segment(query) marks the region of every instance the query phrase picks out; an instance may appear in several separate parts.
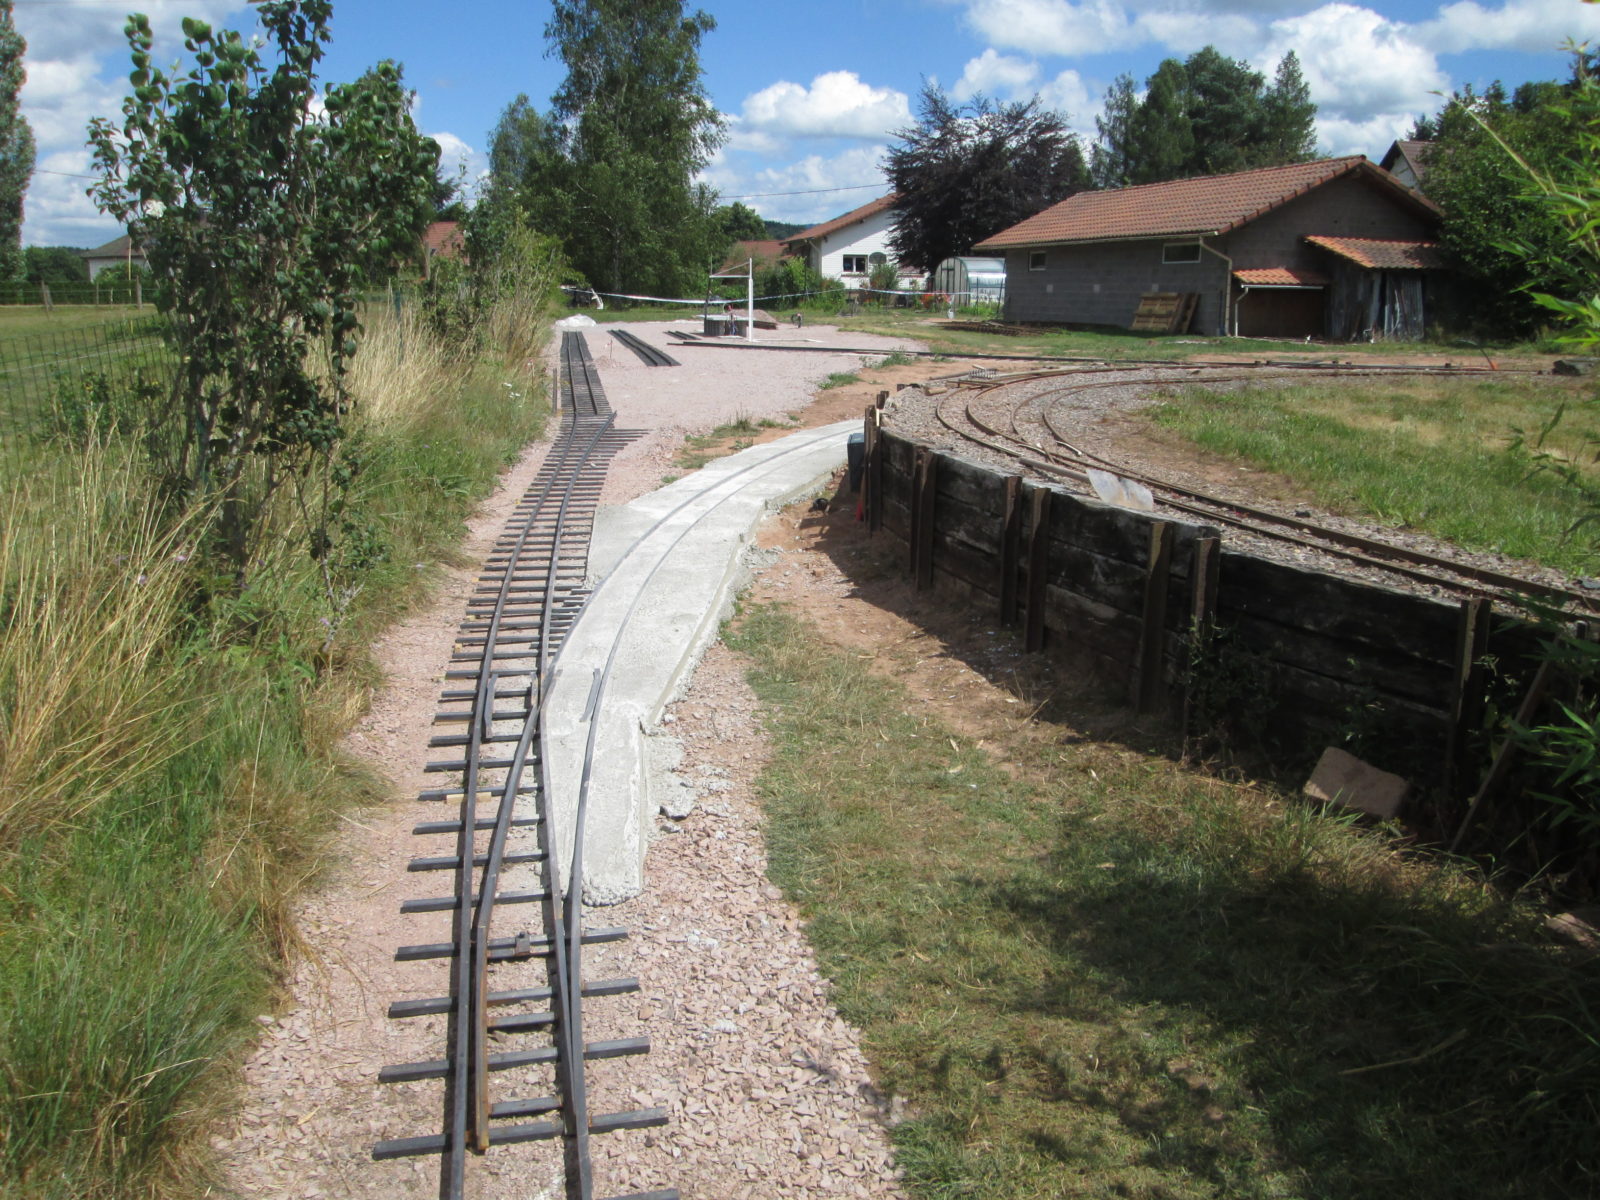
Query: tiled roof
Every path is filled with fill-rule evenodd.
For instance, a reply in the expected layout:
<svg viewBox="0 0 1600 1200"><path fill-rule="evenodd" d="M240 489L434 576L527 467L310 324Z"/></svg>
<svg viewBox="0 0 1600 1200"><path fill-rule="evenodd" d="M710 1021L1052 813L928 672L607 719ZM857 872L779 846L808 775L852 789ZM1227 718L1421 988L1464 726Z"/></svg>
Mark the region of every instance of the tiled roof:
<svg viewBox="0 0 1600 1200"><path fill-rule="evenodd" d="M1360 155L1110 190L1079 193L977 244L973 249L983 252L1019 247L1128 239L1223 234L1232 230L1332 180L1358 172L1413 204L1434 212L1436 208L1411 192Z"/></svg>
<svg viewBox="0 0 1600 1200"><path fill-rule="evenodd" d="M130 237L125 234L97 248L81 252L80 257L87 259L114 258L123 258L128 255L130 247ZM143 258L143 251L135 248L131 251L134 257Z"/></svg>
<svg viewBox="0 0 1600 1200"><path fill-rule="evenodd" d="M1392 170L1395 162L1403 157L1407 161L1415 175L1420 179L1426 172L1427 160L1435 148L1435 143L1421 140L1396 140L1385 154L1380 164L1386 169Z"/></svg>
<svg viewBox="0 0 1600 1200"><path fill-rule="evenodd" d="M1240 269L1233 272L1234 278L1243 284L1250 286L1285 287L1326 287L1330 281L1327 276L1312 270L1290 267Z"/></svg>
<svg viewBox="0 0 1600 1200"><path fill-rule="evenodd" d="M1373 269L1411 269L1420 270L1441 269L1444 265L1437 243L1424 241L1352 238L1307 235L1305 239L1308 243L1336 254L1364 268Z"/></svg>
<svg viewBox="0 0 1600 1200"><path fill-rule="evenodd" d="M423 244L427 252L449 258L457 258L464 257L464 241L459 228L459 222L451 221L434 221L425 229L423 236Z"/></svg>
<svg viewBox="0 0 1600 1200"><path fill-rule="evenodd" d="M774 262L783 255L783 241L774 240L741 240L735 242L722 265L718 267L718 272L743 271L748 261L753 260L759 266Z"/></svg>
<svg viewBox="0 0 1600 1200"><path fill-rule="evenodd" d="M792 246L796 243L819 240L831 234L892 207L896 197L893 192L840 216L812 227L783 240L785 246Z"/></svg>

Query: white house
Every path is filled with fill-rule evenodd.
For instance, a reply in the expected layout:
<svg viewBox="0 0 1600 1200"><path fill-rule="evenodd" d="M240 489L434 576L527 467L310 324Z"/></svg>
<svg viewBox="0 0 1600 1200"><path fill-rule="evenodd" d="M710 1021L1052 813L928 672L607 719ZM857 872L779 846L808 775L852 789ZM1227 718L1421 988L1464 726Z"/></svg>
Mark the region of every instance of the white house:
<svg viewBox="0 0 1600 1200"><path fill-rule="evenodd" d="M840 216L807 229L783 241L784 252L803 258L809 267L823 276L836 278L851 286L864 286L874 266L894 260L888 237L894 218L893 206L896 196L891 193ZM903 269L899 272L902 288L909 281L920 279L920 272Z"/></svg>
<svg viewBox="0 0 1600 1200"><path fill-rule="evenodd" d="M80 254L85 261L90 281L94 280L104 269L132 264L142 267L147 265L146 256L141 249L133 248L129 237L124 235L100 247Z"/></svg>

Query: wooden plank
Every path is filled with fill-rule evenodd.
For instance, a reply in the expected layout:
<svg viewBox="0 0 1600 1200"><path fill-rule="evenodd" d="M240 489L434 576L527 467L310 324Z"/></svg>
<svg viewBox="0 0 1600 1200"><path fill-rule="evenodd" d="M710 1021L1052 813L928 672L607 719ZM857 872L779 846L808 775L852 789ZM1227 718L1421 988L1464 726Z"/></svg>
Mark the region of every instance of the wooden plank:
<svg viewBox="0 0 1600 1200"><path fill-rule="evenodd" d="M1000 543L1001 548L1000 583L1000 621L1003 626L1013 627L1017 624L1019 603L1020 555L1023 516L1022 493L1022 476L1011 475L1004 478L1002 490L1003 504Z"/></svg>
<svg viewBox="0 0 1600 1200"><path fill-rule="evenodd" d="M867 457L868 500L867 506L868 534L879 532L883 526L883 518L885 494L885 460L888 453L889 440L882 429L880 410L872 409L869 416L869 425L872 430L871 447Z"/></svg>
<svg viewBox="0 0 1600 1200"><path fill-rule="evenodd" d="M1484 804L1502 789L1518 754L1518 743L1515 735L1508 735L1495 755L1491 768L1473 798L1449 846L1450 853L1456 852ZM1526 728L1531 724L1552 681L1555 667L1552 660L1546 659L1541 663L1513 720L1514 727Z"/></svg>
<svg viewBox="0 0 1600 1200"><path fill-rule="evenodd" d="M1454 682L1449 733L1442 773L1442 789L1450 801L1461 795L1474 733L1481 729L1485 704L1486 664L1493 602L1481 597L1464 600L1460 603Z"/></svg>
<svg viewBox="0 0 1600 1200"><path fill-rule="evenodd" d="M1175 531L1171 522L1159 521L1150 526L1148 560L1146 569L1138 662L1132 689L1137 710L1144 715L1154 710L1160 689L1164 662L1163 650L1169 580Z"/></svg>
<svg viewBox="0 0 1600 1200"><path fill-rule="evenodd" d="M1045 639L1045 589L1049 543L1048 526L1051 508L1050 501L1051 493L1047 488L1029 488L1029 520L1027 538L1027 589L1025 605L1024 646L1027 651L1043 650Z"/></svg>

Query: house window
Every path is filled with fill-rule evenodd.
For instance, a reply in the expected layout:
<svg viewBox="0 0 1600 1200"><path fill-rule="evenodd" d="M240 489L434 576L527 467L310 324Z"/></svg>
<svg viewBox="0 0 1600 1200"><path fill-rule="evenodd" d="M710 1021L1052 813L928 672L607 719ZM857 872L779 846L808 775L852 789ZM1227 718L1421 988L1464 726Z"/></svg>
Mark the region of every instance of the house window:
<svg viewBox="0 0 1600 1200"><path fill-rule="evenodd" d="M1047 261L1047 251L1042 250L1030 251L1028 269L1031 271L1042 271L1046 269Z"/></svg>
<svg viewBox="0 0 1600 1200"><path fill-rule="evenodd" d="M1162 264L1176 264L1199 263L1201 255L1201 248L1198 242L1163 244Z"/></svg>
<svg viewBox="0 0 1600 1200"><path fill-rule="evenodd" d="M844 274L866 274L868 270L868 259L866 255L847 255L843 255L843 265L842 270Z"/></svg>

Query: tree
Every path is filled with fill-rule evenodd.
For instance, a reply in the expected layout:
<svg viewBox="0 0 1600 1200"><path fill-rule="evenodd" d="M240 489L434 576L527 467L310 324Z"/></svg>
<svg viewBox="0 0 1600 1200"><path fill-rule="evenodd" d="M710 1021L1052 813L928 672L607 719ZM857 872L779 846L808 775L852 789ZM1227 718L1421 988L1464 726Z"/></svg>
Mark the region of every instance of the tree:
<svg viewBox="0 0 1600 1200"><path fill-rule="evenodd" d="M886 175L897 197L891 244L900 263L931 273L944 258L969 252L974 244L1090 185L1082 148L1061 114L1043 108L1037 96L1025 102L999 103L981 95L964 105L955 105L936 84L927 84L921 93L917 125L898 131L886 161Z"/></svg>
<svg viewBox="0 0 1600 1200"><path fill-rule="evenodd" d="M1567 234L1552 206L1529 194L1527 169L1578 185L1593 168L1570 158L1579 133L1562 84L1525 84L1510 98L1502 87L1492 86L1479 97L1469 88L1453 96L1434 120L1437 133L1427 159L1426 194L1445 211L1439 239L1456 277L1453 302L1444 313L1447 323L1500 339L1530 335L1548 317L1533 295L1534 291L1572 299L1576 285L1560 267L1566 260ZM1526 165L1520 166L1504 150L1513 150Z"/></svg>
<svg viewBox="0 0 1600 1200"><path fill-rule="evenodd" d="M718 207L714 213L721 235L731 242L764 240L768 238L766 222L752 209L737 201L729 205Z"/></svg>
<svg viewBox="0 0 1600 1200"><path fill-rule="evenodd" d="M1147 80L1144 96L1136 95L1131 77L1120 76L1106 93L1104 116L1097 121L1099 139L1093 150L1095 183L1106 188L1304 162L1315 155L1315 111L1296 56L1291 50L1278 63L1272 85L1245 63L1227 58L1209 45L1185 60L1165 59Z"/></svg>
<svg viewBox="0 0 1600 1200"><path fill-rule="evenodd" d="M32 246L23 249L23 260L25 277L28 282L52 284L63 283L82 283L88 281L87 267L82 255L84 251L73 247L44 247Z"/></svg>
<svg viewBox="0 0 1600 1200"><path fill-rule="evenodd" d="M713 216L714 193L693 181L724 138L724 124L705 91L699 60L699 42L716 24L704 11L685 16L682 0L555 0L545 36L568 69L539 137L530 140L522 163L521 204L535 227L560 237L570 261L593 284L616 293L638 291L672 295L703 286L705 274L726 247Z"/></svg>
<svg viewBox="0 0 1600 1200"><path fill-rule="evenodd" d="M152 65L150 22L136 13L124 28L134 64L120 126L100 117L90 127L100 183L91 191L101 208L125 223L159 282L157 305L169 315L181 363L172 396L183 437L171 467L174 483L185 495L214 494L219 501L222 545L242 586L260 518L273 492L288 482L302 498L312 527L312 553L326 562L343 496L329 483L350 403L342 377L357 348L359 287L370 275L420 252L420 236L431 216L439 146L416 131L399 67L385 61L351 85L327 87L320 117L312 112L318 89L315 70L329 38L330 0L272 0L257 7L265 42L186 18L183 28L193 68L171 76ZM325 377L311 370L314 357L329 365Z"/></svg>
<svg viewBox="0 0 1600 1200"><path fill-rule="evenodd" d="M1291 50L1285 54L1277 66L1274 81L1263 97L1264 135L1260 155L1263 161L1275 165L1309 161L1316 156L1316 137L1314 123L1316 108L1302 73L1297 55Z"/></svg>
<svg viewBox="0 0 1600 1200"><path fill-rule="evenodd" d="M21 113L19 103L20 90L26 78L23 62L27 44L14 27L12 0L0 0L0 280L21 279L23 272L21 234L24 195L31 179L35 158L35 143L31 128Z"/></svg>

